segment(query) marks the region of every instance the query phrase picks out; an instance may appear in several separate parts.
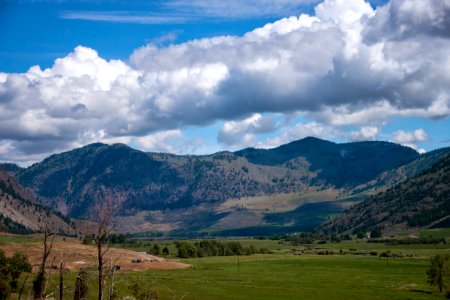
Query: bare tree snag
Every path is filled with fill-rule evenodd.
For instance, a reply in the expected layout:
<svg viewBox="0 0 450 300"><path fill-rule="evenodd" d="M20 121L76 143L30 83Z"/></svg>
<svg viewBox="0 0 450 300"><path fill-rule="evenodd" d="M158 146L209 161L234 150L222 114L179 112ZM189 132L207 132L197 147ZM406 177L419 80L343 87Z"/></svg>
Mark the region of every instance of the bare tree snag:
<svg viewBox="0 0 450 300"><path fill-rule="evenodd" d="M49 229L49 227L44 223L41 227L42 234L41 238L43 243L43 251L42 260L37 274L33 282L34 299L45 299L46 293L46 268L47 260L50 254L52 249L55 236L55 233Z"/></svg>
<svg viewBox="0 0 450 300"><path fill-rule="evenodd" d="M63 300L64 294L64 274L65 266L63 252L62 250L61 255L61 259L59 269L59 299L62 300Z"/></svg>
<svg viewBox="0 0 450 300"><path fill-rule="evenodd" d="M111 197L105 196L102 203L97 203L94 210L98 218L97 222L97 226L94 235L94 241L97 248L98 268L98 300L103 300L104 282L107 277L109 277L104 274L105 256L109 249L110 236L113 230L112 225L112 221L114 214L114 210L113 203Z"/></svg>

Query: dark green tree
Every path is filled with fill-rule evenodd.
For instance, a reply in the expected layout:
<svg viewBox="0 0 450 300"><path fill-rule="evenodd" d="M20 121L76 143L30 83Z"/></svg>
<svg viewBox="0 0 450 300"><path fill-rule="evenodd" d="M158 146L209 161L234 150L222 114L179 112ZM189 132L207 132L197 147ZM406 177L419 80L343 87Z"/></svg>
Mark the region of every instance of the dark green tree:
<svg viewBox="0 0 450 300"><path fill-rule="evenodd" d="M450 256L447 254L438 254L431 258L431 264L429 269L427 270L428 280L427 282L433 286L437 286L441 292L447 287L448 281L450 278L450 267L449 262Z"/></svg>
<svg viewBox="0 0 450 300"><path fill-rule="evenodd" d="M356 234L358 239L361 239L365 237L365 232L361 230L359 230Z"/></svg>
<svg viewBox="0 0 450 300"><path fill-rule="evenodd" d="M10 285L13 291L15 291L17 287L17 282L22 272L30 272L32 271L32 267L28 260L27 256L24 255L20 253L15 253L9 260L9 269L10 281Z"/></svg>
<svg viewBox="0 0 450 300"><path fill-rule="evenodd" d="M159 245L158 244L154 244L152 247L151 252L150 250L151 254L155 255L159 255L161 254L161 250Z"/></svg>
<svg viewBox="0 0 450 300"><path fill-rule="evenodd" d="M5 255L3 251L4 250L0 250L0 300L3 300L7 298L11 291L11 288L7 280L8 280L8 260Z"/></svg>
<svg viewBox="0 0 450 300"><path fill-rule="evenodd" d="M28 259L25 255L17 253L12 256L11 258L7 258L2 250L0 250L0 299L6 299L8 295L16 290L17 286L17 282L22 272L31 272L31 265L28 261Z"/></svg>
<svg viewBox="0 0 450 300"><path fill-rule="evenodd" d="M0 300L6 300L8 296L11 292L11 289L9 284L4 279L0 278Z"/></svg>
<svg viewBox="0 0 450 300"><path fill-rule="evenodd" d="M190 243L185 241L180 241L182 242L177 243L178 255L178 257L183 258L189 258L196 257L197 255L197 249L194 245Z"/></svg>
<svg viewBox="0 0 450 300"><path fill-rule="evenodd" d="M382 236L382 232L380 228L375 228L371 230L371 233L370 237L373 238L381 238Z"/></svg>

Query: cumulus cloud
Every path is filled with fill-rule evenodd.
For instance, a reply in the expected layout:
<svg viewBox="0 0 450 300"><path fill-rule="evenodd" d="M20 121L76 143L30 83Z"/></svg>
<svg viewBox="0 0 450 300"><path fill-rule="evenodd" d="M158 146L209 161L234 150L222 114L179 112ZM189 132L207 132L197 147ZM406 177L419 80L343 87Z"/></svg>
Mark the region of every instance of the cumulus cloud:
<svg viewBox="0 0 450 300"><path fill-rule="evenodd" d="M450 14L450 1L446 0L438 1L409 0L407 1L392 1L377 11L377 17L372 19L366 30L366 37L367 41L374 42L381 40L402 40L412 38L416 38L420 35L427 36L437 36L448 37L450 32L450 19L448 18Z"/></svg>
<svg viewBox="0 0 450 300"><path fill-rule="evenodd" d="M377 139L379 133L379 129L378 127L368 126L363 126L365 127L361 127L359 131L355 131L351 132L350 136L352 141L373 141Z"/></svg>
<svg viewBox="0 0 450 300"><path fill-rule="evenodd" d="M236 121L229 121L225 122L218 135L218 142L219 142L228 146L246 147L255 145L257 141L257 134L273 132L277 129L279 125L277 123L273 118L267 116L263 116L258 113L242 120Z"/></svg>
<svg viewBox="0 0 450 300"><path fill-rule="evenodd" d="M298 17L285 18L256 29L240 37L224 36L195 40L162 48L151 44L135 50L128 61L102 59L95 50L80 46L67 56L56 60L53 67L43 70L38 65L21 74L0 73L0 139L15 151L24 155L41 155L95 139L109 140L141 138L141 145L145 147L145 137L155 133L181 129L189 125L206 126L220 120L226 121L217 139L227 145L236 144L233 135L252 143L265 125L257 123L253 118L270 113L290 114L300 112L311 118L313 122L299 125L287 131L277 140L267 141L267 145L303 136L301 132L325 130L323 137L330 136L339 131L339 126L353 124L364 128L349 139L375 138L378 133L373 130L387 122L391 116L417 116L427 118L444 118L450 116L450 37L448 26L450 15L448 1L410 1L394 0L376 10L362 0L326 0L317 6L313 15L303 14ZM276 2L267 0L267 7Z"/></svg>
<svg viewBox="0 0 450 300"><path fill-rule="evenodd" d="M422 149L418 149L416 144L422 142L428 141L429 137L427 133L424 129L418 129L414 131L407 131L401 130L397 131L392 134L391 139L393 142L401 144L412 148L422 153L426 151Z"/></svg>
<svg viewBox="0 0 450 300"><path fill-rule="evenodd" d="M181 130L176 129L174 130L170 130L159 132L144 136L133 139L134 143L138 145L138 148L146 151L157 152L171 153L180 154L191 153L195 153L198 148L202 146L203 141L198 139L192 139L186 138Z"/></svg>

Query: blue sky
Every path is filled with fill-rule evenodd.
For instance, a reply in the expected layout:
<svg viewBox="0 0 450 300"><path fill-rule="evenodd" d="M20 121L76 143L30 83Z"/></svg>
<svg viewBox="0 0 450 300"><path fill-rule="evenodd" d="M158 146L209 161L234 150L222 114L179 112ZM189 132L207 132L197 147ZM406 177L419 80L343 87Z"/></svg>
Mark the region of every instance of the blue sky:
<svg viewBox="0 0 450 300"><path fill-rule="evenodd" d="M425 1L429 11L423 10L424 1L373 1L369 4L361 0L232 0L228 1L210 0L118 1L0 1L0 160L28 165L51 154L98 141L109 143L121 142L142 150L197 154L248 147L272 147L311 135L338 142L370 140L388 140L426 151L450 145L450 89L447 83L450 75L450 43L448 23L450 7L444 3Z"/></svg>
<svg viewBox="0 0 450 300"><path fill-rule="evenodd" d="M133 50L148 43L156 42L161 46L171 43L179 43L194 39L224 35L241 35L256 28L285 16L286 12L281 10L272 14L254 15L212 16L202 11L186 13L183 5L168 5L169 1L53 1L1 1L0 6L0 36L3 41L9 41L0 45L0 70L4 72L26 72L30 66L38 64L42 67L50 67L55 59L66 55L79 45L89 47L97 50L101 56L107 59L122 59L126 60ZM313 0L304 4L299 4L293 15L298 15L303 12L311 12L315 6ZM93 19L89 20L94 14L108 16L116 16L123 17L123 21L97 21ZM129 15L136 17L141 17L145 20L126 20ZM86 19L79 19L81 15L86 15ZM152 16L161 18L152 21ZM172 35L173 40L165 38ZM149 18L146 23L145 17Z"/></svg>

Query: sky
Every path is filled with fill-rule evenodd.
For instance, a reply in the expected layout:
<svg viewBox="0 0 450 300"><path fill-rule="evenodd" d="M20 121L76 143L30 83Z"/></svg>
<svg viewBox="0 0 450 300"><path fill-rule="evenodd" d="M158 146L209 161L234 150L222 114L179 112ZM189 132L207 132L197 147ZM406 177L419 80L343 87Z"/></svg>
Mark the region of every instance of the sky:
<svg viewBox="0 0 450 300"><path fill-rule="evenodd" d="M0 0L0 161L29 165L50 155L95 142L124 143L141 150L182 154L206 154L224 150L235 150L247 147L270 148L309 136L340 142L384 140L402 144L423 152L450 145L450 0L379 0L368 2L361 0L172 0L130 1Z"/></svg>

